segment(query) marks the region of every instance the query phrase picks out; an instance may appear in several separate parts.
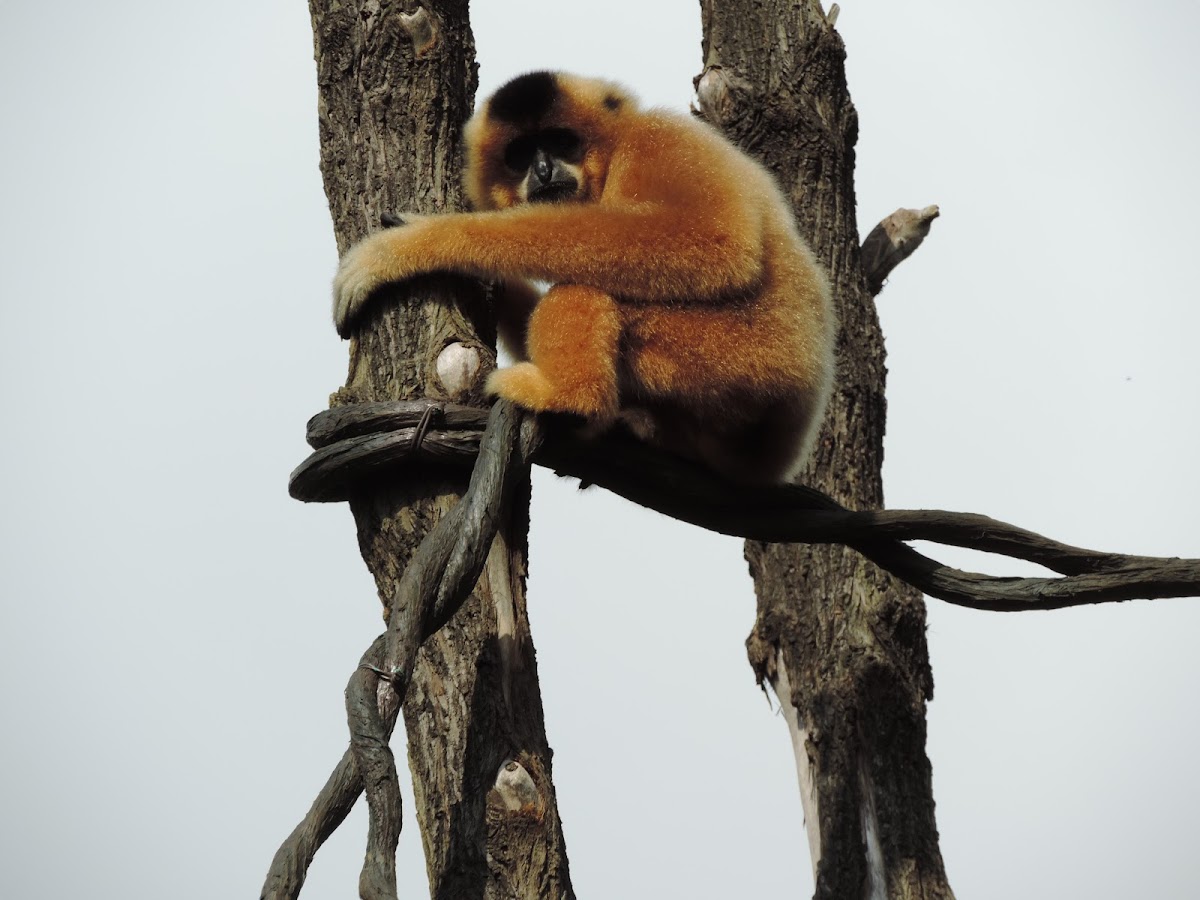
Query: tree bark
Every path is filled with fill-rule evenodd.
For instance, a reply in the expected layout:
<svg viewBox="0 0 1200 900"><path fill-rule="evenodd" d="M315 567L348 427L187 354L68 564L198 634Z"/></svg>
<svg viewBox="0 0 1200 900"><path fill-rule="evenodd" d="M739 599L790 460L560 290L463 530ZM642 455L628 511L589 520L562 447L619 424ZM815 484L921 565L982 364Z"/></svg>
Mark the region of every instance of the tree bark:
<svg viewBox="0 0 1200 900"><path fill-rule="evenodd" d="M502 525L477 588L459 613L423 647L403 707L416 802L433 898L560 898L573 896L550 771L550 758L525 607L525 566L528 505L527 488L518 513ZM375 227L384 211L438 212L460 208L461 127L471 111L477 78L466 0L431 2L412 17L376 0L310 0L318 68L321 166L340 253ZM481 383L494 363L494 331L481 285L459 278L427 278L392 289L369 312L351 343L347 384L331 397L331 406L425 397L484 406ZM467 479L460 468L414 463L394 474L382 474L354 491L350 501L363 557L375 578L386 618L400 576L422 537L459 500Z"/></svg>
<svg viewBox="0 0 1200 900"><path fill-rule="evenodd" d="M745 548L759 601L757 622L747 643L752 664L778 695L793 734L818 898L951 898L936 833L930 764L925 753L925 705L932 695L923 598L844 547L749 542ZM845 84L843 43L817 1L732 3L703 0L705 72L698 85L702 111L741 145L769 165L793 200L801 230L829 271L841 318L838 383L814 457L801 479L853 509L882 507L881 462L885 415L883 343L875 308L860 260L853 179L857 119Z"/></svg>

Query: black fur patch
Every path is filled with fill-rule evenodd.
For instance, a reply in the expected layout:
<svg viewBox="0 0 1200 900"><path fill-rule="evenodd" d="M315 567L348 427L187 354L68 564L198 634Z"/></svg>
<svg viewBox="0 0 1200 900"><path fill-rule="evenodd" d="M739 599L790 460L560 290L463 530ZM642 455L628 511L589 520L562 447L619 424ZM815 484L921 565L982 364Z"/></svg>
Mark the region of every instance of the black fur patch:
<svg viewBox="0 0 1200 900"><path fill-rule="evenodd" d="M621 98L613 94L608 94L604 99L604 105L610 110L614 111L620 108L622 104Z"/></svg>
<svg viewBox="0 0 1200 900"><path fill-rule="evenodd" d="M525 74L511 80L496 91L490 100L489 111L491 116L501 121L513 123L539 119L549 110L558 92L558 88L554 74L547 71L540 71Z"/></svg>

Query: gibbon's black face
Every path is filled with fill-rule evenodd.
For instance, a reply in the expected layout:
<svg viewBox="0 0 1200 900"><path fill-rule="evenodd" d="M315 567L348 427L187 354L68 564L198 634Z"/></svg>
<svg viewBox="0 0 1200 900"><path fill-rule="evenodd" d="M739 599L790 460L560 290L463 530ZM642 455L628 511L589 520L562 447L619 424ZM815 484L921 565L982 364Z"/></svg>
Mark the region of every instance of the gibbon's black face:
<svg viewBox="0 0 1200 900"><path fill-rule="evenodd" d="M518 136L505 147L503 156L505 165L511 173L522 179L518 189L525 202L533 203L552 202L571 199L578 194L580 185L579 166L583 156L582 141L576 133L567 128L548 128Z"/></svg>
<svg viewBox="0 0 1200 900"><path fill-rule="evenodd" d="M531 72L513 79L495 92L467 124L465 134L467 167L464 182L472 207L478 210L498 210L529 203L596 202L602 193L609 164L624 119L637 104L614 84L551 72Z"/></svg>
<svg viewBox="0 0 1200 900"><path fill-rule="evenodd" d="M514 79L498 90L489 102L489 114L498 121L520 129L520 133L503 147L503 164L516 182L516 193L521 202L535 203L565 201L579 195L581 187L581 173L579 167L584 155L583 141L578 133L570 128L551 124L560 89L556 76L550 72L532 72Z"/></svg>

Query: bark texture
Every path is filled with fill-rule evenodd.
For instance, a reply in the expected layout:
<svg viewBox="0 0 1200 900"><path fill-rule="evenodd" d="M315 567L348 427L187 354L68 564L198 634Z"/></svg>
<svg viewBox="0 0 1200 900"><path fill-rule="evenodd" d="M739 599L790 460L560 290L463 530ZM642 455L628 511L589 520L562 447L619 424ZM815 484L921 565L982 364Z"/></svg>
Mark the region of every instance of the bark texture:
<svg viewBox="0 0 1200 900"><path fill-rule="evenodd" d="M559 898L572 896L550 772L550 759L525 608L524 576L528 500L506 521L474 593L457 615L422 648L403 707L416 800L432 895L436 898ZM417 17L375 0L310 0L318 73L322 171L340 252L377 226L384 211L440 212L460 208L461 127L470 113L477 79L466 0L429 1ZM396 287L372 307L351 342L348 383L331 398L331 406L426 397L482 406L481 382L494 364L494 334L481 285L461 279L429 278ZM379 475L352 492L350 501L363 557L374 576L387 617L402 572L421 539L458 499L467 483L464 470L424 462ZM514 804L508 799L517 788L526 802ZM451 353L455 365L438 366Z"/></svg>
<svg viewBox="0 0 1200 900"><path fill-rule="evenodd" d="M845 547L749 543L745 547L759 600L758 619L747 645L753 666L795 710L793 726L814 860L817 898L951 898L938 845L929 763L925 751L925 704L932 694L922 597ZM853 178L857 118L845 84L843 43L816 0L735 3L702 0L706 72L698 83L702 111L736 141L769 165L793 200L801 230L829 270L841 318L838 383L814 458L801 479L852 509L880 509L885 371L881 331L860 259Z"/></svg>

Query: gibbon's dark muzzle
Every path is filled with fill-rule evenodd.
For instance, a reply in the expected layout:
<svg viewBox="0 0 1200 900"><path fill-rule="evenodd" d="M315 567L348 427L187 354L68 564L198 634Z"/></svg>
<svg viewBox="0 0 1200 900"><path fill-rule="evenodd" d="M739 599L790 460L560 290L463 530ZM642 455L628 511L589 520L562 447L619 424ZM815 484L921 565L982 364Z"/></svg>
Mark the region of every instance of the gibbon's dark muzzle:
<svg viewBox="0 0 1200 900"><path fill-rule="evenodd" d="M552 180L555 168L553 159L543 150L539 148L536 153L532 168L533 173L540 185L548 185Z"/></svg>
<svg viewBox="0 0 1200 900"><path fill-rule="evenodd" d="M567 177L547 184L539 185L528 192L527 202L538 203L555 202L574 198L578 190L578 183L574 178Z"/></svg>
<svg viewBox="0 0 1200 900"><path fill-rule="evenodd" d="M564 169L557 159L542 148L538 148L530 170L531 174L528 179L527 202L554 202L574 197L578 189L578 182L574 176Z"/></svg>

